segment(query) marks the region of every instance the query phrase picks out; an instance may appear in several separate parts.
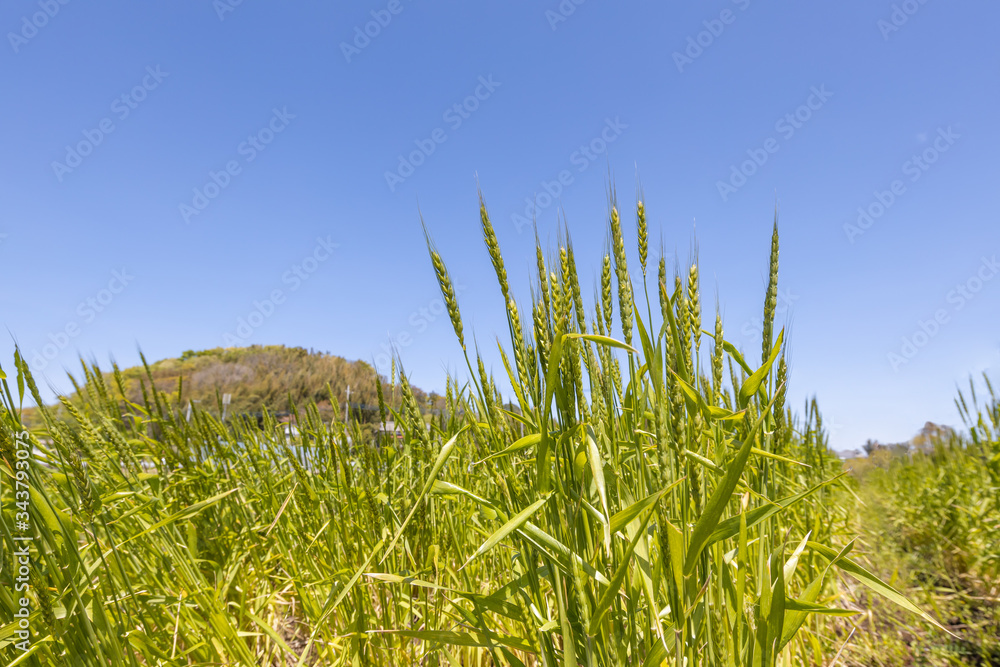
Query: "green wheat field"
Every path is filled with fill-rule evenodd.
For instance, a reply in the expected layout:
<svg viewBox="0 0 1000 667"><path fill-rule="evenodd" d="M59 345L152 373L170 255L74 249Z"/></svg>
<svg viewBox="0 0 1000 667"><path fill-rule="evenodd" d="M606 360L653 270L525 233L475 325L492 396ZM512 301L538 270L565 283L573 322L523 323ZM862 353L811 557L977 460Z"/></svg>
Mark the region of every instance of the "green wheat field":
<svg viewBox="0 0 1000 667"><path fill-rule="evenodd" d="M72 393L46 405L21 354L2 375L0 463L3 563L0 573L0 665L291 665L576 666L1000 665L1000 404L988 377L976 378L955 399L964 430L939 432L905 455L877 449L867 458L844 462L829 450L820 407L814 399L800 408L787 404L786 333L774 327L780 259L777 219L771 243L760 346L741 350L730 343L715 305L702 296L697 262L679 269L651 260L643 202L622 209L612 194L607 219L609 241L596 295L583 294L571 242L538 249L532 303L516 304L485 203L479 210L485 244L507 312L502 377L489 374L464 328L452 279L428 232L429 258L467 367L449 382L439 408L430 411L407 379L405 355L371 378L377 414L363 419L330 396L286 400L288 419L227 408L219 401L188 402L184 376L168 386L147 366L136 374L83 362ZM626 253L623 225L639 246Z"/></svg>

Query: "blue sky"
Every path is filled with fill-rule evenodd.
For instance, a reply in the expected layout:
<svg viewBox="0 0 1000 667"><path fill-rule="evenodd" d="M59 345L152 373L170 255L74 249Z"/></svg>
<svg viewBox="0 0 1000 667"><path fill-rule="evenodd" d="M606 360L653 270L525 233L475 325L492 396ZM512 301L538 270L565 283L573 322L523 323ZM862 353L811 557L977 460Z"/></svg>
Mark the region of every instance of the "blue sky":
<svg viewBox="0 0 1000 667"><path fill-rule="evenodd" d="M706 297L718 295L729 340L756 352L773 212L778 201L782 239L779 320L789 325L792 400L817 394L837 449L909 438L927 420L955 424L955 385L980 372L1000 370L1000 297L997 181L1000 150L998 6L985 0L768 4L755 0L672 3L586 1L482 3L383 1L356 3L155 3L16 0L0 9L0 66L5 102L0 108L0 305L9 336L1 353L8 370L15 339L52 388L67 390L63 368L75 369L77 356L133 365L139 345L151 360L229 343L298 345L383 363L390 337L419 387L442 390L446 371L465 365L440 302L419 225L418 206L457 284L468 339L475 336L498 372L495 338L506 330L503 307L478 226L476 177L484 191L518 298L527 304L534 240L524 223L534 210L543 244L556 247L559 209L565 211L585 285L596 276L606 233L608 174L616 183L635 268L634 205L638 171L654 235L674 262L687 266L695 243Z"/></svg>

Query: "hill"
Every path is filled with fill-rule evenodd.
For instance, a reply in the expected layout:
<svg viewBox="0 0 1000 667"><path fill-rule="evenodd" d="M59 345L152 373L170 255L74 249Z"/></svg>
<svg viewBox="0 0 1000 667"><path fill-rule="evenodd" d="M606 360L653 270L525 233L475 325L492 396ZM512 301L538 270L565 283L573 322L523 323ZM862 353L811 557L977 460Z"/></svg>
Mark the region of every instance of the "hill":
<svg viewBox="0 0 1000 667"><path fill-rule="evenodd" d="M149 365L149 372L158 390L169 396L173 405L185 410L192 401L201 409L218 414L223 395L231 394L231 402L226 411L228 415L260 413L265 407L274 413L289 410L291 402L298 404L314 400L324 416L332 415L331 391L338 403L338 409L342 414L348 399L347 391L350 386L350 409L359 419L377 421L377 396L374 367L362 361L351 361L329 353L279 345L265 346L256 345L247 347L217 348L200 351L186 351L178 358L163 359ZM127 400L143 404L143 383L148 384L147 370L141 365L120 370ZM421 408L439 397L414 387L414 394ZM387 401L392 402L387 379L383 377ZM110 386L117 384L112 374L107 374L104 381ZM79 389L84 392L91 380Z"/></svg>

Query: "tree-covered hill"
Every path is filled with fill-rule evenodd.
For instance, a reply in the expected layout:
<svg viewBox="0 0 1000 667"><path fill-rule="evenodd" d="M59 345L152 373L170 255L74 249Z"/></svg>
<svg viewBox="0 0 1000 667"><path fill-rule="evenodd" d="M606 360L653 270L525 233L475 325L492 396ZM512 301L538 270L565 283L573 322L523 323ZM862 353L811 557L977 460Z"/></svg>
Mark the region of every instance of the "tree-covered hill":
<svg viewBox="0 0 1000 667"><path fill-rule="evenodd" d="M332 414L331 393L342 414L348 401L348 386L351 411L364 420L376 420L378 400L373 366L363 361L351 361L329 353L279 345L218 348L200 351L186 351L178 358L168 358L149 364L149 372L158 390L168 397L175 408L183 410L192 402L200 409L219 414L222 396L230 393L231 401L226 410L228 415L260 413L263 409L279 413L289 409L290 403L301 404L314 400L322 413ZM143 404L143 384L148 391L149 379L145 368L141 365L120 370L127 400ZM415 397L422 408L438 396L413 387ZM383 377L387 403L396 404L387 379ZM77 391L87 391L94 377L84 377ZM118 384L113 373L107 373L103 381L110 386Z"/></svg>

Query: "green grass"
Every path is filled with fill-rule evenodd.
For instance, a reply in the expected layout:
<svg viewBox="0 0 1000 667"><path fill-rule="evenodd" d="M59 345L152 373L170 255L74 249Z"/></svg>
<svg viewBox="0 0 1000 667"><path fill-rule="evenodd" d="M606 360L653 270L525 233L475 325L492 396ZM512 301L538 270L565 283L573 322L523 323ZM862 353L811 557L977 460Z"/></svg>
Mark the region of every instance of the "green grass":
<svg viewBox="0 0 1000 667"><path fill-rule="evenodd" d="M611 252L604 258L598 302L588 311L582 298L572 245L547 256L538 247L534 301L523 309L515 303L485 205L480 210L484 236L508 315L509 341L501 347L504 377L493 377L466 349L459 305L444 261L428 240L432 261L469 373L447 381L446 410L427 424L404 372L377 389L385 410L406 432L400 444L376 446L367 430L347 416L323 419L314 400L293 406L300 432L291 436L273 419L223 421L196 406L186 421L181 391L160 391L149 373L132 401L121 375L84 363L80 392L61 404L69 419L42 408L43 425L26 436L33 456L19 469L20 408L25 392L41 402L28 368L18 356L16 379L3 379L2 454L5 568L0 575L0 663L11 664L124 665L754 665L826 664L840 648L833 622L856 612L835 607L841 575L932 625L933 619L854 560L853 508L843 500L840 462L830 454L815 401L798 417L786 405L785 335L773 332L778 270L777 224L772 240L760 359L745 356L725 339L720 318L704 333L697 264L669 277L664 262L648 267L648 229L641 203L636 207L639 269L629 269L617 203L610 201ZM15 478L24 472L31 540L31 654L19 652L10 559L18 535Z"/></svg>
<svg viewBox="0 0 1000 667"><path fill-rule="evenodd" d="M932 440L910 455L894 455L882 449L867 460L854 461L858 492L857 515L873 568L906 589L911 597L939 618L956 636L941 636L916 619L902 616L875 599L861 598L860 603L874 609L851 656L861 664L884 665L1000 665L1000 428L1000 405L987 377L983 378L989 397L984 406L977 405L975 386L970 384L969 402L960 394L958 409L970 431Z"/></svg>

